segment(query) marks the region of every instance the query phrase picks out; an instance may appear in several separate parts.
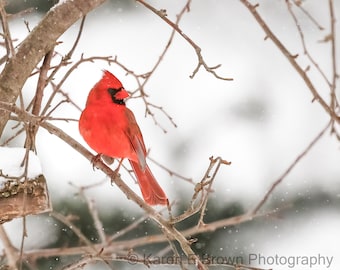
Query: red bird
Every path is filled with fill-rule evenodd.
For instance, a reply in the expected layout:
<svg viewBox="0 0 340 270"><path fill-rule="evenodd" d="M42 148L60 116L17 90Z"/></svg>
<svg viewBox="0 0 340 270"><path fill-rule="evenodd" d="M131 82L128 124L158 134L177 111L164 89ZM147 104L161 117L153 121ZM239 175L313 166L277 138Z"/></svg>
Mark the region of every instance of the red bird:
<svg viewBox="0 0 340 270"><path fill-rule="evenodd" d="M99 82L93 87L88 96L86 106L79 119L79 130L84 139L90 147L98 153L114 158L128 158L134 172L139 183L144 200L150 205L164 205L168 204L168 200L164 192L157 182L150 170L146 162L146 149L140 129L131 110L125 106L125 98L129 97L128 93L124 88L121 82L110 72L105 70L103 76Z"/></svg>

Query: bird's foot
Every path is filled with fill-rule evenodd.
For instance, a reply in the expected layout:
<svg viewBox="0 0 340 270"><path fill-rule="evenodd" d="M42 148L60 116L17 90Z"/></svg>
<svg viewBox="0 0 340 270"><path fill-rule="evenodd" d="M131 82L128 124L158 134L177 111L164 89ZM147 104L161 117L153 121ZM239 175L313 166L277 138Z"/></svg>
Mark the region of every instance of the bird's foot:
<svg viewBox="0 0 340 270"><path fill-rule="evenodd" d="M100 161L101 161L102 154L98 153L100 154L98 154L91 159L92 167L93 165L93 170L95 170L96 164L97 163Z"/></svg>

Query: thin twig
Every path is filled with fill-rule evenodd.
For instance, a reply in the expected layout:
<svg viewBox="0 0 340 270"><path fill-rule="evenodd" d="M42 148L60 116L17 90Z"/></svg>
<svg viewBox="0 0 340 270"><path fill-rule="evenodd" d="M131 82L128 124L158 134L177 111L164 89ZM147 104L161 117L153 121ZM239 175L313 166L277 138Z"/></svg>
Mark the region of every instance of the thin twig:
<svg viewBox="0 0 340 270"><path fill-rule="evenodd" d="M1 144L0 145L1 146L9 145L8 144L9 142L13 140L17 137L26 130L25 129L25 128L22 127L11 136L7 139ZM15 119L11 117L10 119L13 120L11 119ZM16 117L15 117L16 119L18 118Z"/></svg>
<svg viewBox="0 0 340 270"><path fill-rule="evenodd" d="M86 62L93 62L96 60L101 60L109 62L112 61L111 56L95 57L84 58L82 54L81 57L76 63L74 63L69 69L63 77L59 83L53 86L53 91L46 103L46 104L43 110L42 111L41 115L46 115L46 114L50 115L51 114L46 112L50 109L50 106L55 96L59 91L66 80L79 65ZM50 75L49 80L50 80L52 75Z"/></svg>
<svg viewBox="0 0 340 270"><path fill-rule="evenodd" d="M4 7L5 5L4 0L0 0L0 16L3 32L7 54L7 58L14 57L15 53L15 52L12 39L11 36L7 19L7 14Z"/></svg>
<svg viewBox="0 0 340 270"><path fill-rule="evenodd" d="M23 230L22 231L20 247L19 260L20 264L19 265L19 270L22 270L23 268L23 259L24 248L25 238L26 238L28 234L27 233L27 221L26 216L23 216L22 219L23 222L22 225ZM25 213L26 204L25 203L27 195L27 189L25 189L23 204L23 213ZM28 179L25 179L25 183L27 180Z"/></svg>
<svg viewBox="0 0 340 270"><path fill-rule="evenodd" d="M85 266L90 264L92 262L98 260L96 256L86 254L85 256L78 260L69 264L61 269L62 270L73 270L84 269Z"/></svg>
<svg viewBox="0 0 340 270"><path fill-rule="evenodd" d="M295 0L293 0L295 5L308 17L319 30L324 30L324 26L323 28L314 17L305 9L303 7L300 0L299 1Z"/></svg>
<svg viewBox="0 0 340 270"><path fill-rule="evenodd" d="M336 97L336 87L337 79L339 78L339 74L337 74L337 70L336 51L336 27L335 25L336 21L333 3L333 0L329 0L330 20L330 24L331 32L330 36L332 37L330 38L331 44L331 54L332 70L331 97L331 102L330 106L335 112L336 106L338 106L338 101Z"/></svg>
<svg viewBox="0 0 340 270"><path fill-rule="evenodd" d="M248 0L239 0L247 8L264 31L269 39L271 39L278 48L282 53L288 60L293 67L303 80L308 88L311 92L315 101L316 99L322 107L330 116L336 122L340 123L340 117L336 115L332 108L331 108L321 96L308 76L303 68L297 63L296 59L298 55L294 55L290 53L284 45L271 30L267 24L260 15L257 11L258 4L253 6Z"/></svg>
<svg viewBox="0 0 340 270"><path fill-rule="evenodd" d="M171 177L175 176L185 181L190 183L191 184L195 185L196 183L194 182L192 178L186 177L168 168L164 165L159 162L148 155L147 157L148 159L159 167L166 171Z"/></svg>
<svg viewBox="0 0 340 270"><path fill-rule="evenodd" d="M119 234L115 234L109 237L108 236L107 243L109 245L114 241L119 238L123 236L127 233L131 231L137 227L144 221L146 220L147 216L148 215L144 215L137 219L132 223L123 229L119 231Z"/></svg>
<svg viewBox="0 0 340 270"><path fill-rule="evenodd" d="M206 176L206 182L202 184L208 188L204 188L201 190L206 190L206 195L203 197L202 206L200 210L200 215L197 226L203 226L205 225L204 221L203 221L206 210L208 199L212 189L212 185L219 170L221 165L229 165L232 163L225 160L224 160L220 157L215 158L211 157L210 158L210 162L211 160L212 167L216 164L217 164L211 176L208 173Z"/></svg>
<svg viewBox="0 0 340 270"><path fill-rule="evenodd" d="M88 248L98 254L99 250L97 250L91 241L87 239L87 238L70 220L66 217L58 212L52 211L49 215L67 226L68 228L74 232L81 242L83 242Z"/></svg>
<svg viewBox="0 0 340 270"><path fill-rule="evenodd" d="M198 59L198 63L196 68L194 70L190 78L193 78L202 66L204 67L206 71L213 74L216 78L229 81L234 80L231 78L223 77L218 75L215 71L216 68L220 67L220 65L212 66L214 67L209 67L204 60L202 55L201 52L201 48L190 38L185 34L177 24L168 19L166 13L162 10L158 10L149 4L145 1L141 0L136 1L143 5L154 13L158 16L170 26L186 40L194 49L196 53ZM189 0L186 5L187 6L187 10L189 10L191 0Z"/></svg>
<svg viewBox="0 0 340 270"><path fill-rule="evenodd" d="M36 92L34 96L31 105L32 103L32 114L35 115L39 115L41 108L43 97L44 90L47 84L47 72L48 72L53 55L53 49L47 53L44 58L44 60L40 69L40 72L37 85ZM39 126L35 125L32 123L28 123L28 125L26 131L26 135L25 148L32 150L35 150L35 140L36 136Z"/></svg>
<svg viewBox="0 0 340 270"><path fill-rule="evenodd" d="M198 222L198 227L203 224L203 218L205 209L207 202L208 196L212 189L211 185L215 178L217 173L220 169L220 165L224 164L225 165L230 165L231 163L226 161L219 157L215 158L211 157L210 159L210 163L201 181L195 185L194 193L191 200L190 205L184 213L180 215L175 217L171 217L170 223L176 224L201 211L200 219ZM210 176L213 169L216 164L218 164L212 174L212 176Z"/></svg>
<svg viewBox="0 0 340 270"><path fill-rule="evenodd" d="M103 225L99 217L99 215L94 199L88 198L84 192L83 190L82 192L83 196L85 199L87 203L89 209L89 213L90 213L93 219L95 227L99 236L100 241L103 243L107 242L106 241L106 236L105 234Z"/></svg>
<svg viewBox="0 0 340 270"><path fill-rule="evenodd" d="M140 87L141 90L143 90L146 84L154 72L159 66L163 60L172 43L173 40L176 32L177 31L173 28L167 43L163 51L159 57L157 62L155 64L151 71L147 73L147 76L145 76L145 80L143 82ZM185 12L189 12L191 0L187 0L187 2L185 5L176 17L175 25L179 25L179 23L185 13Z"/></svg>
<svg viewBox="0 0 340 270"><path fill-rule="evenodd" d="M162 112L174 127L177 128L177 125L171 116L166 112L162 106L158 106L152 103L148 102L145 98L145 96L142 96L146 105L146 111L145 109L146 114L147 114L151 115L154 121L154 123L162 129L164 133L167 133L166 129L162 127L155 117L154 113L150 110L150 107L157 109Z"/></svg>
<svg viewBox="0 0 340 270"><path fill-rule="evenodd" d="M126 66L119 62L117 57L110 61L113 62L123 69L127 73L131 75L135 78L137 85L138 86L136 90L130 91L131 97L129 98L141 98L143 101L145 105L145 116L149 115L151 116L153 120L155 125L161 128L164 133L168 132L167 131L159 122L156 117L151 107L161 111L174 127L177 127L177 125L173 119L165 110L162 106L158 106L148 101L148 96L144 89L146 82L150 77L151 75L159 65L160 64L160 60L162 60L167 50L167 48L165 48L157 63L155 65L153 69L145 74L137 75L135 72L128 68ZM139 93L138 96L134 94ZM145 80L142 83L141 80ZM170 39L169 42L171 43Z"/></svg>
<svg viewBox="0 0 340 270"><path fill-rule="evenodd" d="M82 19L80 24L78 33L74 43L72 47L69 52L65 55L65 59L64 60L68 61L72 56L80 40L83 30L85 22L86 16L85 14Z"/></svg>
<svg viewBox="0 0 340 270"><path fill-rule="evenodd" d="M4 247L4 252L5 252L9 268L15 270L17 270L18 253L17 249L15 249L10 240L3 226L3 225L0 224L0 238Z"/></svg>
<svg viewBox="0 0 340 270"><path fill-rule="evenodd" d="M34 96L34 100L33 104L32 113L34 115L39 115L41 108L41 106L43 95L44 90L47 84L47 75L53 55L54 50L52 50L48 52L44 58L42 65L40 69L40 72L37 85L36 92Z"/></svg>
<svg viewBox="0 0 340 270"><path fill-rule="evenodd" d="M299 34L303 49L304 53L307 57L309 60L320 74L327 84L327 85L331 86L331 84L323 70L320 67L318 63L314 59L307 48L307 47L303 31L299 22L295 14L292 9L291 5L290 0L286 0L287 7L288 11L292 17Z"/></svg>
<svg viewBox="0 0 340 270"><path fill-rule="evenodd" d="M326 131L327 131L331 124L331 120L317 135L308 145L303 152L300 153L293 162L278 179L274 182L273 183L265 195L252 211L249 212L253 215L257 214L257 213L261 207L265 204L269 197L277 186L285 179L290 172L294 169L297 164L299 164L300 160L307 155L307 154L313 147L322 137Z"/></svg>
<svg viewBox="0 0 340 270"><path fill-rule="evenodd" d="M62 67L67 65L71 63L69 60L71 59L73 54L76 49L76 48L79 43L83 30L86 17L86 13L82 18L79 28L79 30L76 38L73 45L68 53L63 57L62 58L59 64L53 68L53 70L49 77L48 82L52 81L55 75L61 68Z"/></svg>

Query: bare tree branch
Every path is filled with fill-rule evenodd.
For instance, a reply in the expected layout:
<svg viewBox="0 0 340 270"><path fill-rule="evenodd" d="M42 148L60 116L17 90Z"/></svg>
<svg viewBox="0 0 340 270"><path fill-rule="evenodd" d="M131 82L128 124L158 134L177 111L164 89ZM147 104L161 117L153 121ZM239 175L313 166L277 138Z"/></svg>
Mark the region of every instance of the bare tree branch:
<svg viewBox="0 0 340 270"><path fill-rule="evenodd" d="M245 7L249 10L266 34L267 38L271 39L281 52L286 57L293 67L303 80L313 95L313 99L317 101L333 120L340 123L340 118L334 111L320 95L304 69L297 63L296 58L299 56L291 54L285 46L280 40L272 31L265 21L263 20L261 16L257 11L258 4L253 6L249 1L245 0L240 0L241 3L245 5Z"/></svg>
<svg viewBox="0 0 340 270"><path fill-rule="evenodd" d="M193 78L202 66L204 67L206 71L213 74L216 78L229 81L234 80L231 78L223 77L217 74L215 71L219 66L220 68L220 64L212 67L208 66L203 58L201 51L201 48L190 38L184 33L178 25L178 24L173 22L167 18L166 12L163 11L165 10L158 10L151 5L146 2L142 0L137 0L139 3L143 5L157 15L169 25L188 42L194 49L198 58L198 62L197 66L194 70L190 78ZM184 13L185 10L188 11L190 10L190 6L191 0L188 0L186 5L184 9L183 9L181 13Z"/></svg>
<svg viewBox="0 0 340 270"><path fill-rule="evenodd" d="M55 46L59 37L73 24L79 19L83 17L89 12L104 2L106 0L90 0L86 1L80 0L74 0L72 1L66 1L62 4L56 6L49 11L39 24L27 37L20 45L15 56L10 58L0 76L0 100L11 103L15 102L24 84L32 71L46 54L49 51ZM9 113L4 111L0 111L0 135L1 135L9 117Z"/></svg>

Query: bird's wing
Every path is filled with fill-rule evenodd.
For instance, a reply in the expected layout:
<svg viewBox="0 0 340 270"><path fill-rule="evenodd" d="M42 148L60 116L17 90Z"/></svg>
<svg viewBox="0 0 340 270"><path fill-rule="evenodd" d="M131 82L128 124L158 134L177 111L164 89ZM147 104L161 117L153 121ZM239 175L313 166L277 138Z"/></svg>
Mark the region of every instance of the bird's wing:
<svg viewBox="0 0 340 270"><path fill-rule="evenodd" d="M145 170L146 166L146 150L141 131L132 112L127 108L126 109L126 115L128 119L129 124L126 131L126 134L130 141L131 145L131 146L136 154L138 159L138 162L143 172Z"/></svg>

